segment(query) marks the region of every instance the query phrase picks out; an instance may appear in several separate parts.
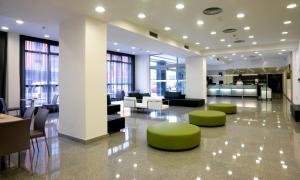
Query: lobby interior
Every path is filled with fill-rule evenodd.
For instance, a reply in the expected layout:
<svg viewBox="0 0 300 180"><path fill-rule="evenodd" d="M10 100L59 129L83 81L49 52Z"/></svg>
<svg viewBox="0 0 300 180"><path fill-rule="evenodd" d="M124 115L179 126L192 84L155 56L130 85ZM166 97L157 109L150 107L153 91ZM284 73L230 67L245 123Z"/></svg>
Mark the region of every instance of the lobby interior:
<svg viewBox="0 0 300 180"><path fill-rule="evenodd" d="M2 100L0 104L0 179L126 179L135 180L178 179L182 180L231 179L268 180L299 179L300 173L300 0L225 0L170 0L166 1L152 0L50 0L0 0L0 96ZM26 135L25 149L12 150L20 144L18 137L23 131L8 130L16 123L28 121L30 126ZM45 115L43 131L45 136L33 136L44 111ZM29 119L24 117L31 108L32 113Z"/></svg>

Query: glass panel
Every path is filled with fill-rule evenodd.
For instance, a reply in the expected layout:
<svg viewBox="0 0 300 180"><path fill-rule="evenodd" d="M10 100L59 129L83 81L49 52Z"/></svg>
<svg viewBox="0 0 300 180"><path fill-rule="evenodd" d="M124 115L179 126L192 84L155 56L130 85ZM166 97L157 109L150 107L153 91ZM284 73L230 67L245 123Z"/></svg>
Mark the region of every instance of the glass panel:
<svg viewBox="0 0 300 180"><path fill-rule="evenodd" d="M42 52L46 52L44 53L48 52L48 45L44 43L29 41L25 41L25 50L29 51Z"/></svg>

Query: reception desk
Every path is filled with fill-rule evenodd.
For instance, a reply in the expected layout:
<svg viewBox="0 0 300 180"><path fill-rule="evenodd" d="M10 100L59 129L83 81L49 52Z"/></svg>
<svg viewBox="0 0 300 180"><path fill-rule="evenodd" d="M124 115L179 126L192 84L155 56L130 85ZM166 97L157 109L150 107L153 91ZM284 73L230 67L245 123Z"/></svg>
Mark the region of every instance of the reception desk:
<svg viewBox="0 0 300 180"><path fill-rule="evenodd" d="M207 92L209 96L224 96L249 97L256 97L257 95L257 86L255 85L208 85L208 90Z"/></svg>

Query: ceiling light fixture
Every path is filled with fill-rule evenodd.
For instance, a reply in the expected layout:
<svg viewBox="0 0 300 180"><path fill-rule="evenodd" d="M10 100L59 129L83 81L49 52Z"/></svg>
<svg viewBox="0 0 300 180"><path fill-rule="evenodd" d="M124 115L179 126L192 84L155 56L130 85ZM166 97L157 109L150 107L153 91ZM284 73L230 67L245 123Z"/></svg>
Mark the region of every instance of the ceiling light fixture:
<svg viewBox="0 0 300 180"><path fill-rule="evenodd" d="M207 50L209 50L211 48L207 46L207 47L204 48Z"/></svg>
<svg viewBox="0 0 300 180"><path fill-rule="evenodd" d="M133 49L133 50L137 48L133 46L130 48Z"/></svg>
<svg viewBox="0 0 300 180"><path fill-rule="evenodd" d="M147 16L143 13L139 13L138 16L139 19L145 19L146 17Z"/></svg>
<svg viewBox="0 0 300 180"><path fill-rule="evenodd" d="M24 24L24 22L22 20L18 19L17 18L16 23L20 25Z"/></svg>
<svg viewBox="0 0 300 180"><path fill-rule="evenodd" d="M204 21L200 20L198 20L197 22L197 26L198 24L199 26L204 24Z"/></svg>
<svg viewBox="0 0 300 180"><path fill-rule="evenodd" d="M245 14L243 13L239 13L239 15L238 13L236 17L239 18L244 18L245 16Z"/></svg>
<svg viewBox="0 0 300 180"><path fill-rule="evenodd" d="M121 49L116 49L117 52L121 51L119 50Z"/></svg>
<svg viewBox="0 0 300 180"><path fill-rule="evenodd" d="M188 36L187 35L183 35L182 38L184 39L188 39Z"/></svg>
<svg viewBox="0 0 300 180"><path fill-rule="evenodd" d="M197 42L194 44L199 45L200 45L200 42Z"/></svg>
<svg viewBox="0 0 300 180"><path fill-rule="evenodd" d="M293 3L286 6L288 7L285 8L292 9L297 7L297 4Z"/></svg>
<svg viewBox="0 0 300 180"><path fill-rule="evenodd" d="M280 33L283 35L287 35L289 33L285 31L285 32Z"/></svg>
<svg viewBox="0 0 300 180"><path fill-rule="evenodd" d="M113 45L117 46L119 44L116 42L114 42Z"/></svg>
<svg viewBox="0 0 300 180"><path fill-rule="evenodd" d="M256 45L258 43L256 42L252 42L252 45Z"/></svg>
<svg viewBox="0 0 300 180"><path fill-rule="evenodd" d="M220 39L221 42L225 42L227 40L223 39Z"/></svg>
<svg viewBox="0 0 300 180"><path fill-rule="evenodd" d="M170 31L171 29L171 28L167 26L165 27L164 28L165 31Z"/></svg>
<svg viewBox="0 0 300 180"><path fill-rule="evenodd" d="M97 6L95 9L96 12L99 13L103 13L107 10L102 6Z"/></svg>
<svg viewBox="0 0 300 180"><path fill-rule="evenodd" d="M6 30L6 31L10 29L6 26L2 26L1 28L2 30Z"/></svg>
<svg viewBox="0 0 300 180"><path fill-rule="evenodd" d="M288 20L286 21L284 21L283 24L287 25L292 23L292 21Z"/></svg>
<svg viewBox="0 0 300 180"><path fill-rule="evenodd" d="M227 47L231 47L233 45L229 44L228 43Z"/></svg>
<svg viewBox="0 0 300 180"><path fill-rule="evenodd" d="M180 3L176 5L176 9L180 10L184 9L185 5L184 7L184 4Z"/></svg>
<svg viewBox="0 0 300 180"><path fill-rule="evenodd" d="M233 53L232 56L236 56L236 53Z"/></svg>
<svg viewBox="0 0 300 180"><path fill-rule="evenodd" d="M46 38L50 38L50 36L46 34L46 35L43 36Z"/></svg>
<svg viewBox="0 0 300 180"><path fill-rule="evenodd" d="M254 35L250 35L249 37L248 35L248 38L253 39L254 37Z"/></svg>
<svg viewBox="0 0 300 180"><path fill-rule="evenodd" d="M286 39L282 39L279 41L284 42L286 41Z"/></svg>
<svg viewBox="0 0 300 180"><path fill-rule="evenodd" d="M278 55L282 55L281 51L280 53L279 51Z"/></svg>
<svg viewBox="0 0 300 180"><path fill-rule="evenodd" d="M216 33L217 32L213 31L209 34L214 35L216 35Z"/></svg>
<svg viewBox="0 0 300 180"><path fill-rule="evenodd" d="M248 30L252 29L248 26L244 27L244 30Z"/></svg>

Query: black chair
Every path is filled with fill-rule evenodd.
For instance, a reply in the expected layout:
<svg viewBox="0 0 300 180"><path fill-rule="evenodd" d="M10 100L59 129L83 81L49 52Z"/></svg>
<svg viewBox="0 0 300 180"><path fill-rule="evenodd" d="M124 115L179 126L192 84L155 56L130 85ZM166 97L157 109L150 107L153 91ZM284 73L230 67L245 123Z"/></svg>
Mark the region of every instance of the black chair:
<svg viewBox="0 0 300 180"><path fill-rule="evenodd" d="M0 98L0 113L7 114L8 114L8 112L12 111L16 111L19 116L19 113L21 109L20 107L14 107L8 108L6 103L4 99L5 98Z"/></svg>
<svg viewBox="0 0 300 180"><path fill-rule="evenodd" d="M126 93L122 90L118 90L116 93L116 97L112 99L115 101L120 101L124 100L125 94Z"/></svg>
<svg viewBox="0 0 300 180"><path fill-rule="evenodd" d="M35 139L37 148L39 152L38 142L37 139L41 137L44 137L48 154L49 157L50 155L49 149L48 145L45 131L45 127L47 119L49 112L49 110L47 109L45 109L39 108L34 120L34 128L30 133L30 137L32 141Z"/></svg>
<svg viewBox="0 0 300 180"><path fill-rule="evenodd" d="M55 112L59 110L59 105L57 103L59 95L54 95L52 100L51 103L52 104L45 104L44 103L43 108L47 109L51 112Z"/></svg>
<svg viewBox="0 0 300 180"><path fill-rule="evenodd" d="M23 116L21 117L24 119L32 119L34 112L35 108L33 107L28 107L25 112Z"/></svg>

